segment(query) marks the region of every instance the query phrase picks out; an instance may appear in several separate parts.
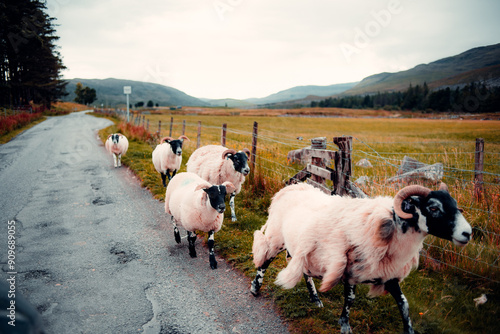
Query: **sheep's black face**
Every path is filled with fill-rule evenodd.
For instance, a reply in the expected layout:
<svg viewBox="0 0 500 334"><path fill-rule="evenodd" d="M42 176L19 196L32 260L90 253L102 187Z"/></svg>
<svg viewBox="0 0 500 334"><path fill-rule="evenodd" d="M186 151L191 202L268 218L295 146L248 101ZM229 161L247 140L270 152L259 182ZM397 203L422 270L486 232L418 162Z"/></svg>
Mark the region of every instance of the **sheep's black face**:
<svg viewBox="0 0 500 334"><path fill-rule="evenodd" d="M177 155L179 156L182 155L182 147L183 141L182 139L179 139L175 140L168 141L169 145L170 144L172 152Z"/></svg>
<svg viewBox="0 0 500 334"><path fill-rule="evenodd" d="M445 191L432 191L426 198L422 200L420 209L422 214L426 219L426 222L428 233L443 239L449 240L459 246L465 246L471 238L472 228L463 216L460 210L458 209L456 201Z"/></svg>
<svg viewBox="0 0 500 334"><path fill-rule="evenodd" d="M248 164L248 157L246 153L241 151L233 155L232 154L228 155L228 158L232 160L234 167L235 170L245 176L249 174L250 170L250 168Z"/></svg>
<svg viewBox="0 0 500 334"><path fill-rule="evenodd" d="M226 188L225 186L221 185L215 185L209 188L203 189L208 195L209 199L211 205L217 212L222 213L224 212L226 207L225 204L225 198L227 193Z"/></svg>
<svg viewBox="0 0 500 334"><path fill-rule="evenodd" d="M113 134L111 137L112 141L114 144L118 144L119 140L119 135L117 134Z"/></svg>

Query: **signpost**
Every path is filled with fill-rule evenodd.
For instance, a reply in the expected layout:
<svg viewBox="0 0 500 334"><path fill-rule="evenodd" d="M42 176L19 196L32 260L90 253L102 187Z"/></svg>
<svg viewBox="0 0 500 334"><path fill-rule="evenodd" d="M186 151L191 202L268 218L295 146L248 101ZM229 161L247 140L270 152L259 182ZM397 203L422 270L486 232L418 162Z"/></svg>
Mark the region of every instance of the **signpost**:
<svg viewBox="0 0 500 334"><path fill-rule="evenodd" d="M126 95L127 105L127 122L129 122L129 96L132 92L132 87L130 86L124 86L124 94Z"/></svg>

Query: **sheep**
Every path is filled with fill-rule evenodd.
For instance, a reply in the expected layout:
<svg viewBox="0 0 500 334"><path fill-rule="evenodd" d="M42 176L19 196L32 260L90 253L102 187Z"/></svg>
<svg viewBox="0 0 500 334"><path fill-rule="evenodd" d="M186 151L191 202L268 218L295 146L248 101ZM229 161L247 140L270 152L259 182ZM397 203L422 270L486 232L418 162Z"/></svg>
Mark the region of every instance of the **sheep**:
<svg viewBox="0 0 500 334"><path fill-rule="evenodd" d="M108 152L113 155L114 163L114 167L121 167L121 157L127 152L129 144L128 139L122 134L119 133L109 134L105 143L105 147Z"/></svg>
<svg viewBox="0 0 500 334"><path fill-rule="evenodd" d="M465 246L471 238L472 229L458 208L455 200L449 195L447 186L443 182L437 191L418 185L408 186L400 190L394 198L382 197L356 199L338 196L330 196L307 184L298 184L285 187L273 197L267 222L261 229L254 232L254 240L252 248L257 274L251 285L251 294L258 296L266 270L277 254L286 249L291 258L286 267L278 275L275 283L286 289L293 288L304 276L311 301L319 307L323 306L316 291L312 277L322 278L320 291L325 292L343 280L345 301L340 319L341 333L351 333L349 322L349 312L354 301L356 284L370 284L369 296L376 296L389 292L396 301L402 317L405 333L414 333L409 315L408 303L399 284L418 263L424 238L429 234L448 240L459 246Z"/></svg>
<svg viewBox="0 0 500 334"><path fill-rule="evenodd" d="M237 220L235 209L234 198L241 190L241 186L245 180L245 176L249 174L250 168L248 165L248 159L250 156L250 151L246 148L238 152L232 149L217 145L207 145L194 151L188 160L187 164L187 171L198 175L205 180L213 184L219 184L226 181L230 181L235 187L235 191L231 193L229 202L231 210L231 216L233 222Z"/></svg>
<svg viewBox="0 0 500 334"><path fill-rule="evenodd" d="M160 173L162 180L163 186L166 187L166 178L168 177L169 181L174 177L176 173L180 168L182 161L182 147L184 139L189 140L187 136L182 135L176 140L170 137L165 137L161 139L160 144L156 146L156 147L152 153L152 158L153 164L156 170ZM169 173L172 172L172 175Z"/></svg>
<svg viewBox="0 0 500 334"><path fill-rule="evenodd" d="M225 207L225 200L226 194L234 192L235 188L231 182L226 181L219 185L213 185L193 173L184 172L186 173L180 173L173 179L169 183L166 190L165 201L165 212L171 216L171 220L174 227L174 236L177 243L181 242L180 234L176 224L181 225L187 232L187 236L189 247L189 253L191 257L196 257L195 242L197 237L194 230L208 232L209 260L211 269L217 269L217 262L215 258L214 248L215 242L214 237L214 233L220 230L223 222Z"/></svg>

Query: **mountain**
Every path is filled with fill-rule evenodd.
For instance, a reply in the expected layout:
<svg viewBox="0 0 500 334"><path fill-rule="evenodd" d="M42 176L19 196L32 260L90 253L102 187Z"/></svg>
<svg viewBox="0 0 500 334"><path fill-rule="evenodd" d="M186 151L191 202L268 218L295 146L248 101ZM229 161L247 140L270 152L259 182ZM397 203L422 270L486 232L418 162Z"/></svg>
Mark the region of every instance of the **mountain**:
<svg viewBox="0 0 500 334"><path fill-rule="evenodd" d="M399 91L406 90L410 85L423 84L425 81L431 87L436 88L445 85L449 86L459 84L457 81L463 81L466 77L469 81L474 80L490 80L492 75L498 75L498 70L497 66L500 65L500 43L495 45L473 48L458 55L441 59L427 64L421 64L409 70L393 73L386 72L373 75L365 78L352 88L342 94L349 95L374 94L378 92ZM494 69L494 72L489 71L488 69ZM494 79L498 80L498 76Z"/></svg>
<svg viewBox="0 0 500 334"><path fill-rule="evenodd" d="M325 86L312 85L304 86L296 86L270 95L262 98L250 98L242 100L228 99L216 99L218 100L204 99L204 100L214 106L241 107L249 107L257 105L262 105L301 99L311 95L322 97L330 96L335 94L339 94L355 86L358 82L350 83L336 84Z"/></svg>
<svg viewBox="0 0 500 334"><path fill-rule="evenodd" d="M209 104L199 99L186 94L183 92L174 88L158 84L138 81L116 79L112 78L104 79L84 79L77 78L68 80L66 91L70 94L62 99L65 101L74 101L76 85L79 81L84 86L92 88L96 90L97 99L94 104L114 107L118 105L126 105L126 97L124 94L123 86L132 86L132 93L129 97L129 102L133 105L138 102L144 102L145 106L151 100L155 105L164 106L176 106L180 105L199 106L208 106Z"/></svg>

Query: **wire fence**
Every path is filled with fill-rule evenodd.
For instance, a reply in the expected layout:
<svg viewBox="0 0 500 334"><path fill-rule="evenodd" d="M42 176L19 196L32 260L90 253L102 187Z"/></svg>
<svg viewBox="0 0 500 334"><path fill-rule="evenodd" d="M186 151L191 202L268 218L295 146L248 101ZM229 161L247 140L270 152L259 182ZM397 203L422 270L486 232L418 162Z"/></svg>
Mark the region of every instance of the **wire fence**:
<svg viewBox="0 0 500 334"><path fill-rule="evenodd" d="M390 178L398 174L405 157L409 157L427 165L442 164L442 175L439 179L447 184L453 197L464 210L464 215L473 227L473 240L464 248L455 247L451 242L433 237L426 238L421 253L421 263L436 270L455 270L467 275L500 284L500 161L500 151L484 151L481 186L481 193L475 193L477 187L475 157L477 153L474 141L469 142L445 141L411 141L403 142L381 141L368 142L361 138L354 137L350 155L352 166L351 175L345 175L370 197L379 196L392 196L408 182L422 184L436 189L437 180L417 179L408 181L388 182ZM158 126L149 124L150 132L155 131L157 136L187 135L191 140L185 149L189 152L200 146L225 143L228 148L240 149L255 146L254 155L255 173L262 175L271 182L277 182L283 185L301 170L305 166L291 160L288 152L301 149L310 145L309 139L268 128L260 128L257 135L255 128L225 127L208 122L178 121L171 118ZM327 150L339 151L332 138L340 134L333 134L327 141ZM146 120L135 117L134 123L146 126ZM363 160L368 161L370 168L358 163ZM494 146L498 149L500 142L493 142Z"/></svg>

